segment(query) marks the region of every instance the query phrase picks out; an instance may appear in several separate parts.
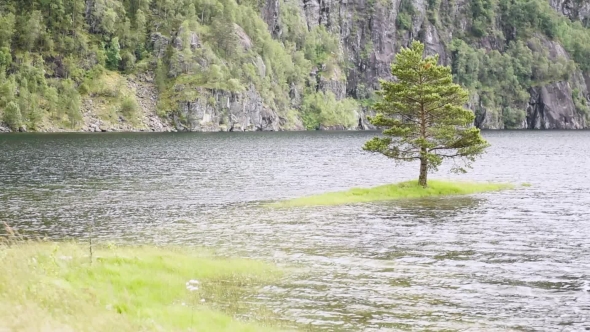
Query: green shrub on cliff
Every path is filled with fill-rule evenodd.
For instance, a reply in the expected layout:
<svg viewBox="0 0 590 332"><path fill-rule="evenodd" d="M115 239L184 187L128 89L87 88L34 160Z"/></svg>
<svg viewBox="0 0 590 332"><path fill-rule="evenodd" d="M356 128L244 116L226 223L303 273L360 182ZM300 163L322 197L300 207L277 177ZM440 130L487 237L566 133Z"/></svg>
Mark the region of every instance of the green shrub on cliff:
<svg viewBox="0 0 590 332"><path fill-rule="evenodd" d="M81 123L82 119L82 115L80 111L81 103L81 99L73 81L69 80L64 80L62 83L61 94L63 97L60 101L60 107L64 110L67 117L67 123L70 128L74 128L78 127Z"/></svg>
<svg viewBox="0 0 590 332"><path fill-rule="evenodd" d="M325 93L319 92L317 93L310 93L305 96L301 108L303 123L306 128L310 130L318 129L321 127L336 127L351 128L358 124L358 113L359 106L357 102L352 99L348 98L338 101L333 93L329 92Z"/></svg>
<svg viewBox="0 0 590 332"><path fill-rule="evenodd" d="M22 117L21 112L19 107L17 103L10 101L4 109L3 120L12 130L18 130L22 123Z"/></svg>
<svg viewBox="0 0 590 332"><path fill-rule="evenodd" d="M120 109L122 114L127 118L129 119L135 117L139 109L139 106L135 98L128 96L129 97L125 97L121 103Z"/></svg>
<svg viewBox="0 0 590 332"><path fill-rule="evenodd" d="M415 13L415 10L411 0L401 0L400 3L398 15L396 19L396 27L401 30L410 30L412 27L412 18Z"/></svg>
<svg viewBox="0 0 590 332"><path fill-rule="evenodd" d="M120 54L120 46L118 37L114 37L110 42L108 47L106 51L106 64L107 68L112 70L116 70L119 68L119 64L122 59L121 55Z"/></svg>

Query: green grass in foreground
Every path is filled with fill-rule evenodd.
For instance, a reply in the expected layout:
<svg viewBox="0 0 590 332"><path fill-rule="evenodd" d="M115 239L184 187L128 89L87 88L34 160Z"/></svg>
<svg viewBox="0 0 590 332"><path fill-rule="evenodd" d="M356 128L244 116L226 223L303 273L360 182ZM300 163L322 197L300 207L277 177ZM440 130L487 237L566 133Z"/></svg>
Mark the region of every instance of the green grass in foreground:
<svg viewBox="0 0 590 332"><path fill-rule="evenodd" d="M372 188L355 188L345 191L328 193L275 202L271 206L278 207L319 206L336 205L367 202L430 197L456 195L465 195L484 192L495 191L512 188L514 186L507 184L480 183L429 181L427 188L422 188L417 181L408 181L400 183L380 186Z"/></svg>
<svg viewBox="0 0 590 332"><path fill-rule="evenodd" d="M238 321L230 316L241 312L249 312L243 297L254 292L254 287L273 281L280 276L280 272L274 267L261 262L241 259L219 259L195 250L147 247L99 248L95 250L95 260L90 266L87 247L71 243L30 243L24 242L9 246L0 244L0 331L233 331L274 331L276 326L271 317L262 311L253 313L257 322ZM188 291L186 284L191 279L199 280L198 290ZM214 308L224 306L223 312Z"/></svg>

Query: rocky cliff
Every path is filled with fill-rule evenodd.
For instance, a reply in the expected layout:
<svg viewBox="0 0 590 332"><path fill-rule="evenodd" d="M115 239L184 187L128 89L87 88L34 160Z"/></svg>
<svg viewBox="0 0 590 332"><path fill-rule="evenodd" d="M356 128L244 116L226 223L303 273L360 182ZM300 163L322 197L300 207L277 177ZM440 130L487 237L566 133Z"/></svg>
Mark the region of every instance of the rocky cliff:
<svg viewBox="0 0 590 332"><path fill-rule="evenodd" d="M558 67L563 63L574 62L559 40L533 30L522 33L512 26L503 25L501 13L493 13L485 32L474 33L479 19L473 14L475 2L446 0L439 1L401 0L268 0L262 5L261 14L274 38L280 40L292 27L283 14L287 10L300 14L308 31L321 26L337 37L344 61L340 69L343 73L339 80L318 78L318 89L333 92L338 99L349 97L363 100L379 87L379 78L390 78L389 68L396 52L416 38L425 43L427 54L439 54L440 63L451 66L457 71L458 52L452 48L456 40L465 41L473 49L484 55L496 51L500 54L507 54L510 41L522 40L534 57L533 61L545 61L551 73L543 73L545 67L533 65L528 77L524 77L518 88L523 90L525 96L495 103L479 95L492 93L496 95L508 93L501 88L491 89L483 83L474 85L471 101L467 106L477 114L476 126L487 129L580 129L589 127L587 103L590 95L587 76L579 65ZM264 101L257 97L254 88L240 94L215 94L215 105L207 105L202 99L182 107L181 113L191 118L188 130L238 129L243 130L280 130L286 128L279 114L272 109L264 107ZM571 21L585 24L590 16L590 3L567 0L551 0L549 4L554 11ZM366 110L359 108L357 125L349 127L357 129L372 129L366 119ZM500 11L498 1L481 1L495 11ZM320 126L320 128L343 128L343 126ZM290 128L301 129L300 124ZM310 73L315 78L317 70ZM478 80L483 75L475 73Z"/></svg>
<svg viewBox="0 0 590 332"><path fill-rule="evenodd" d="M390 79L390 65L397 51L417 38L424 43L428 54L438 54L440 63L451 66L455 80L471 92L468 106L476 115L476 127L493 129L578 129L590 127L590 28L590 5L587 1L565 0L224 0L152 1L148 4L125 0L72 0L72 6L63 8L65 15L55 16L45 2L32 0L22 7L14 0L0 5L0 96L0 131L15 130L60 131L70 130L103 131L149 130L154 131L266 131L312 129L373 129L367 120L380 79Z"/></svg>
<svg viewBox="0 0 590 332"><path fill-rule="evenodd" d="M346 72L346 94L358 98L363 98L367 90L378 89L378 79L389 77L389 66L397 51L415 38L425 42L427 54L439 54L441 63L453 66L454 56L451 46L454 38L468 40L475 48L490 52L494 50L504 52L510 40L507 36L487 34L475 39L472 34L474 19L471 11L475 2L446 0L439 1L403 0L372 1L368 0L287 0L283 1L269 0L265 5L263 15L274 36L281 36L283 26L280 16L281 7L292 3L301 9L308 27L322 25L338 36L349 66ZM589 88L585 73L578 67L569 72L566 79L555 79L543 82L531 82L527 89L528 101L512 105L524 111L523 116L512 128L545 129L576 129L587 128L589 124L585 106L589 96ZM476 88L472 94L472 102L468 106L477 113L476 125L483 128L501 129L506 127L501 112L482 105ZM586 23L590 14L590 4L582 1L562 0L551 0L550 5L556 11L572 20ZM541 36L542 47L548 54L547 58L551 63L561 59L571 60L571 56L558 41ZM497 14L488 31L502 32L500 18ZM409 20L400 24L400 14ZM488 1L491 7L498 2ZM529 45L530 49L534 50L534 46Z"/></svg>

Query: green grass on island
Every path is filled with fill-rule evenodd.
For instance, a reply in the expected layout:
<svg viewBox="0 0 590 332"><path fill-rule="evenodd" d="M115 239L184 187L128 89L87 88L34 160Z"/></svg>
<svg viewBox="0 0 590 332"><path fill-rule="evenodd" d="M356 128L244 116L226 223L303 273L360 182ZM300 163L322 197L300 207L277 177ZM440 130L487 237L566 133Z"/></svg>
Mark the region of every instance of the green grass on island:
<svg viewBox="0 0 590 332"><path fill-rule="evenodd" d="M276 202L270 205L277 207L325 206L369 202L430 197L458 195L464 195L509 189L514 187L509 184L483 183L428 181L428 188L421 187L417 181L408 181L400 183L386 185L370 188L355 188L345 191L328 193L298 198Z"/></svg>
<svg viewBox="0 0 590 332"><path fill-rule="evenodd" d="M258 261L218 258L197 250L148 247L114 247L103 246L94 250L94 262L90 264L88 246L71 243L55 243L21 242L10 245L0 243L0 331L233 331L277 331L279 325L273 314L261 308L254 308L245 298L254 293L257 287L276 281L282 273L271 265ZM249 321L241 320L234 317L248 314Z"/></svg>

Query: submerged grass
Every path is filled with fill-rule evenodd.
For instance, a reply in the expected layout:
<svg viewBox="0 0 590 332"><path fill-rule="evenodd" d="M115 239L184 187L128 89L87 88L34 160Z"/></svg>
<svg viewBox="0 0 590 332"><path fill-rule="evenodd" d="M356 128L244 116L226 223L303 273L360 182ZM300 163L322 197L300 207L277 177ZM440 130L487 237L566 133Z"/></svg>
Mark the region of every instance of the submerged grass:
<svg viewBox="0 0 590 332"><path fill-rule="evenodd" d="M95 261L90 264L87 248L75 243L21 242L0 246L0 331L190 331L276 331L279 327L270 315L256 316L249 322L232 318L242 311L252 312L244 302L245 295L253 293L255 287L271 282L281 275L275 267L261 262L242 259L222 259L203 252L177 248L135 247L123 247L117 248L104 246L94 249Z"/></svg>
<svg viewBox="0 0 590 332"><path fill-rule="evenodd" d="M372 188L355 188L345 191L328 193L298 198L272 203L273 207L323 206L380 201L441 196L460 195L465 195L514 188L509 184L481 183L430 181L428 187L424 188L419 185L417 181L408 181L400 183L385 185Z"/></svg>

